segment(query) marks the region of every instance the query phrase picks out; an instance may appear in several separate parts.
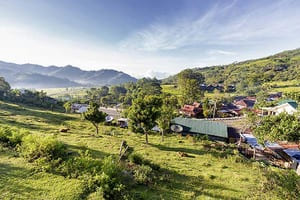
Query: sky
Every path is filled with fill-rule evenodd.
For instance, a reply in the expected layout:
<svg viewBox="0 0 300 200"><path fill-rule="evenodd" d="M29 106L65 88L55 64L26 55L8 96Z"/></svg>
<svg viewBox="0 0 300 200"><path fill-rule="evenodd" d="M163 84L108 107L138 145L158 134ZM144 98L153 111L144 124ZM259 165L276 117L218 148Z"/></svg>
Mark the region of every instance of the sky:
<svg viewBox="0 0 300 200"><path fill-rule="evenodd" d="M25 0L0 0L0 60L19 64L30 63L48 66L53 65L61 66L70 65L76 66L86 70L111 69L119 70L137 77L148 76L162 78L180 71L186 68L201 67L224 64L267 56L286 50L300 48L300 0L155 0Z"/></svg>

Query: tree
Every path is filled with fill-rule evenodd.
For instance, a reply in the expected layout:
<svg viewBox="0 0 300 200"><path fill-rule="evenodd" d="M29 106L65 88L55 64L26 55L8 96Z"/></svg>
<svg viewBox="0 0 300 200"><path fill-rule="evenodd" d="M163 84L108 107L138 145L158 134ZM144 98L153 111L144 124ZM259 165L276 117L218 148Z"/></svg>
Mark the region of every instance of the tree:
<svg viewBox="0 0 300 200"><path fill-rule="evenodd" d="M144 96L149 95L160 95L162 93L162 89L160 85L161 82L155 78L151 79L152 78L143 78L139 80L138 81L136 84L137 85L136 92L140 95Z"/></svg>
<svg viewBox="0 0 300 200"><path fill-rule="evenodd" d="M206 119L207 118L213 115L212 106L210 103L208 98L204 98L206 99L204 100L202 105L203 109L203 115Z"/></svg>
<svg viewBox="0 0 300 200"><path fill-rule="evenodd" d="M176 115L177 113L178 101L176 97L174 96L167 96L162 98L162 105L160 109L160 114L156 122L157 122L159 128L161 132L162 137L162 141L164 141L164 134L168 129L169 131L171 121Z"/></svg>
<svg viewBox="0 0 300 200"><path fill-rule="evenodd" d="M96 133L98 134L99 132L99 123L104 122L107 115L107 114L101 111L99 111L99 105L93 102L91 102L87 111L83 113L84 119L85 119L91 122L96 129Z"/></svg>
<svg viewBox="0 0 300 200"><path fill-rule="evenodd" d="M297 115L290 115L286 113L280 113L279 115L271 116L267 116L263 118L260 122L254 129L254 133L261 142L263 142L266 140L273 142L274 141L283 140L296 142L300 140L300 123Z"/></svg>
<svg viewBox="0 0 300 200"><path fill-rule="evenodd" d="M131 128L135 130L142 129L143 133L145 134L146 140L146 144L148 144L148 132L157 124L155 123L159 116L160 111L159 111L161 104L161 100L162 99L157 96L150 95L143 97L141 97L141 96L133 100L132 105L129 109L128 114L130 124Z"/></svg>
<svg viewBox="0 0 300 200"><path fill-rule="evenodd" d="M126 94L121 100L123 101L120 101L126 105L132 105L133 98L134 99L135 99L141 96L142 97L149 95L159 95L162 93L162 89L160 85L161 81L158 80L154 78L155 79L147 78L143 78L139 80L138 79L137 83L128 83L124 84L124 86L126 90Z"/></svg>
<svg viewBox="0 0 300 200"><path fill-rule="evenodd" d="M71 102L67 101L69 102L67 102L63 105L65 109L65 112L68 113L71 111L71 106L72 106Z"/></svg>
<svg viewBox="0 0 300 200"><path fill-rule="evenodd" d="M125 87L121 86L114 86L110 87L109 91L112 96L114 97L115 101L119 101L120 97L125 96L127 91Z"/></svg>
<svg viewBox="0 0 300 200"><path fill-rule="evenodd" d="M182 104L190 104L194 102L195 101L199 101L200 98L203 97L203 92L201 89L201 84L204 83L204 76L199 72L194 72L194 71L190 69L185 69L187 70L184 70L177 75L177 82L182 98Z"/></svg>
<svg viewBox="0 0 300 200"><path fill-rule="evenodd" d="M100 88L90 88L90 89L86 91L86 95L89 100L92 101L96 103L98 103L101 97L104 97L108 95L109 93L109 88L107 86L103 86Z"/></svg>
<svg viewBox="0 0 300 200"><path fill-rule="evenodd" d="M5 81L6 80L2 77L0 77L0 97L4 96L7 92L11 89L9 83Z"/></svg>

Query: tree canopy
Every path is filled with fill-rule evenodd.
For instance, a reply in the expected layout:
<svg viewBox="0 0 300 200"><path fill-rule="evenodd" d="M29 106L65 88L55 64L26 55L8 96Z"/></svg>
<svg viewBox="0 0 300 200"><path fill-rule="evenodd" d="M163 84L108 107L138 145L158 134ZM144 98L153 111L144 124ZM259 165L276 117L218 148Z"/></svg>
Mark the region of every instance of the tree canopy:
<svg viewBox="0 0 300 200"><path fill-rule="evenodd" d="M8 82L7 83L3 77L0 77L0 98L6 91L7 93L10 89L10 86Z"/></svg>
<svg viewBox="0 0 300 200"><path fill-rule="evenodd" d="M135 131L142 130L146 137L146 142L148 145L148 132L156 125L156 121L158 118L160 113L161 99L160 97L151 95L147 95L149 96L141 97L141 96L133 100L132 105L129 109L128 114L128 116L130 120L130 127Z"/></svg>
<svg viewBox="0 0 300 200"><path fill-rule="evenodd" d="M190 69L185 69L187 70L184 70L177 75L177 83L181 94L181 98L182 104L190 104L194 102L195 101L199 101L202 96L203 98L203 92L201 89L201 84L204 83L204 76L199 72L194 72L194 71Z"/></svg>
<svg viewBox="0 0 300 200"><path fill-rule="evenodd" d="M94 125L96 129L96 132L98 135L99 131L99 123L104 122L107 115L107 114L101 111L99 111L99 105L93 102L91 102L87 111L83 113L84 120L85 119L89 121Z"/></svg>
<svg viewBox="0 0 300 200"><path fill-rule="evenodd" d="M158 117L156 122L157 122L159 128L162 135L162 142L164 139L164 133L168 130L170 129L170 124L172 119L177 115L178 107L178 101L176 97L174 96L163 96L162 99L162 105L161 105L159 117Z"/></svg>
<svg viewBox="0 0 300 200"><path fill-rule="evenodd" d="M279 115L271 116L267 116L263 118L260 122L254 129L254 133L259 140L263 143L265 140L272 141L291 141L296 142L300 140L300 123L297 115L290 115L286 113L280 113Z"/></svg>

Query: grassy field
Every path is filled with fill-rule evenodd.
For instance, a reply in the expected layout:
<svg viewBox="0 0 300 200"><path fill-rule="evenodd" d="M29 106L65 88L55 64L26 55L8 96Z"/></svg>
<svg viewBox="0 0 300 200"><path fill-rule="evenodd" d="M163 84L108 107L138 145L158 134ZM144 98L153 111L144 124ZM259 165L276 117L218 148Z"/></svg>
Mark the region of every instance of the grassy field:
<svg viewBox="0 0 300 200"><path fill-rule="evenodd" d="M162 89L162 92L178 96L180 96L180 92L178 88L174 85L161 85Z"/></svg>
<svg viewBox="0 0 300 200"><path fill-rule="evenodd" d="M227 149L217 148L214 143L200 142L196 142L190 137L183 137L175 135L168 135L162 143L160 136L151 134L149 138L150 144L145 144L143 135L131 133L127 130L105 126L101 126L101 135L96 137L94 133L94 129L87 121L82 121L79 115L64 114L6 103L0 101L0 123L29 130L29 131L43 136L48 135L53 135L66 144L71 151L89 150L95 159L100 159L112 154L117 155L121 141L125 140L137 152L158 165L170 175L169 181L163 181L147 186L138 186L132 190L146 199L251 199L255 197L262 199L279 199L276 195L269 191L261 191L261 186L266 180L265 175L267 171L283 171L247 160L236 153L232 155L227 153ZM35 171L34 166L26 161L15 152L0 145L0 199L81 199L84 185L80 180L66 178L56 174ZM61 127L69 127L71 132L65 133L58 132ZM177 152L186 152L190 157L179 157ZM93 193L86 198L93 199Z"/></svg>
<svg viewBox="0 0 300 200"><path fill-rule="evenodd" d="M85 88L77 87L79 88L73 87L75 88L54 88L40 89L47 93L47 95L53 98L55 98L59 99L63 98L67 96L70 96L72 98L80 98L85 97L83 96L87 94L86 93L87 89Z"/></svg>
<svg viewBox="0 0 300 200"><path fill-rule="evenodd" d="M179 97L181 96L180 93L179 89L174 85L161 85L162 89L162 92L165 93L166 93L178 96ZM225 97L232 97L237 95L239 94L233 93L222 93L216 94L212 92L205 92L204 95L205 97L210 98L214 98L218 95L219 96L221 95Z"/></svg>
<svg viewBox="0 0 300 200"><path fill-rule="evenodd" d="M279 81L267 83L264 85L267 85L271 87L271 92L281 92L285 93L294 92L300 92L300 81L298 80L294 80L292 81Z"/></svg>

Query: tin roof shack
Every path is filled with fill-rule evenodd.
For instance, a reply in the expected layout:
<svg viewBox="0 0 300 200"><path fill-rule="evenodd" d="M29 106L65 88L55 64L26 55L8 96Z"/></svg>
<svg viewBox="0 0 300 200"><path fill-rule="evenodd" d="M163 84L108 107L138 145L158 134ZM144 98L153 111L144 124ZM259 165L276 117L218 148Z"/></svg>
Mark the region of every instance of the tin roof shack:
<svg viewBox="0 0 300 200"><path fill-rule="evenodd" d="M119 118L118 121L118 125L122 128L128 128L128 119L126 118Z"/></svg>
<svg viewBox="0 0 300 200"><path fill-rule="evenodd" d="M299 176L300 174L300 150L298 149L285 149L284 152L288 154L294 161L294 162L291 167L292 168L296 170Z"/></svg>
<svg viewBox="0 0 300 200"><path fill-rule="evenodd" d="M272 160L272 163L277 166L285 168L292 168L296 169L298 164L295 161L285 150L283 147L276 143L265 142L265 147L270 151L271 151L273 155L276 159Z"/></svg>
<svg viewBox="0 0 300 200"><path fill-rule="evenodd" d="M203 135L207 135L209 139L221 141L228 142L229 139L228 134L228 129L227 125L221 122L207 120L195 119L179 117L176 118L171 121L172 126L173 125L177 125L178 127L182 127L180 133L184 135L190 134L191 135L196 135L198 134Z"/></svg>

